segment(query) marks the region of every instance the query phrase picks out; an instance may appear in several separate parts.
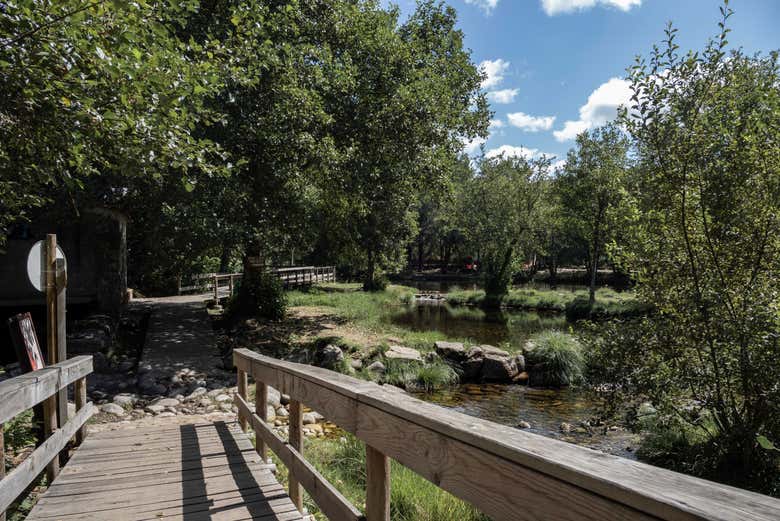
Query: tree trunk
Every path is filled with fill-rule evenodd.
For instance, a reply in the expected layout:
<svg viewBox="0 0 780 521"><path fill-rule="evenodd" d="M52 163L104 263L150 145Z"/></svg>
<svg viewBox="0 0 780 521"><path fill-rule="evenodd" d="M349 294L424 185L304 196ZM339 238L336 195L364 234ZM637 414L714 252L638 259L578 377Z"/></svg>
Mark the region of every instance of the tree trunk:
<svg viewBox="0 0 780 521"><path fill-rule="evenodd" d="M364 281L363 288L366 291L373 291L375 288L375 261L373 251L369 249L367 252L367 269L366 276Z"/></svg>
<svg viewBox="0 0 780 521"><path fill-rule="evenodd" d="M418 239L418 271L422 272L424 268L424 244L422 240Z"/></svg>
<svg viewBox="0 0 780 521"><path fill-rule="evenodd" d="M230 267L230 259L231 249L227 241L223 241L221 251L219 268L219 272L224 273L228 272Z"/></svg>

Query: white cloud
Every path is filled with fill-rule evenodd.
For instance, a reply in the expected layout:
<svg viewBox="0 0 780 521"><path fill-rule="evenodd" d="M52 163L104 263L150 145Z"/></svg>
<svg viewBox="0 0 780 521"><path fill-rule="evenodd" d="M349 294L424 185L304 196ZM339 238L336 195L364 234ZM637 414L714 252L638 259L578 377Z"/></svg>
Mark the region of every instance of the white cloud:
<svg viewBox="0 0 780 521"><path fill-rule="evenodd" d="M492 12L498 4L499 0L465 0L465 3L477 6L482 9L484 13L488 15L492 13Z"/></svg>
<svg viewBox="0 0 780 521"><path fill-rule="evenodd" d="M616 8L624 12L641 5L642 0L541 0L542 8L548 16L553 16L559 14L570 13L590 9L597 5L601 5Z"/></svg>
<svg viewBox="0 0 780 521"><path fill-rule="evenodd" d="M479 66L481 70L483 70L486 75L486 77L482 84L482 88L489 88L494 87L501 83L508 68L510 63L499 58L495 60L485 60L481 62Z"/></svg>
<svg viewBox="0 0 780 521"><path fill-rule="evenodd" d="M480 151L480 147L486 142L485 138L478 137L472 140L463 139L462 141L464 146L463 149L466 154L470 156L474 156Z"/></svg>
<svg viewBox="0 0 780 521"><path fill-rule="evenodd" d="M541 130L549 130L554 124L556 117L554 116L540 116L538 117L529 115L521 112L507 114L507 118L510 124L527 132L537 132Z"/></svg>
<svg viewBox="0 0 780 521"><path fill-rule="evenodd" d="M489 130L502 128L506 125L505 124L502 120L498 119L491 119L489 125Z"/></svg>
<svg viewBox="0 0 780 521"><path fill-rule="evenodd" d="M579 121L565 121L563 129L552 132L557 140L562 142L574 139L577 135L585 130L607 123L615 118L619 107L628 103L632 95L629 81L618 78L612 78L600 86L590 94L586 103L579 110Z"/></svg>
<svg viewBox="0 0 780 521"><path fill-rule="evenodd" d="M522 157L527 159L531 159L539 153L539 149L528 148L521 146L502 145L502 146L489 150L484 154L488 158L494 158L502 155L506 157Z"/></svg>
<svg viewBox="0 0 780 521"><path fill-rule="evenodd" d="M487 97L489 100L499 104L505 104L512 103L519 92L519 89L502 89L504 90L491 91L487 93Z"/></svg>

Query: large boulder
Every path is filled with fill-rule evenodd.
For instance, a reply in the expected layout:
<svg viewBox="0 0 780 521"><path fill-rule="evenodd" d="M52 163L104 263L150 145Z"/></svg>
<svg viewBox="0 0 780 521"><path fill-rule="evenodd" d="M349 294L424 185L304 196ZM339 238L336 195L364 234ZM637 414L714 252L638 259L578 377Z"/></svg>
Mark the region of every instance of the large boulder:
<svg viewBox="0 0 780 521"><path fill-rule="evenodd" d="M478 346L474 346L468 350L466 360L460 363L461 371L461 377L462 381L474 381L479 379L484 361L484 352L482 348Z"/></svg>
<svg viewBox="0 0 780 521"><path fill-rule="evenodd" d="M338 368L343 364L344 358L344 353L338 346L331 344L327 344L318 350L315 356L315 365L332 370Z"/></svg>
<svg viewBox="0 0 780 521"><path fill-rule="evenodd" d="M461 363L467 358L467 351L462 343L456 342L437 341L435 344L435 350L441 357L450 361Z"/></svg>
<svg viewBox="0 0 780 521"><path fill-rule="evenodd" d="M494 382L511 382L515 376L519 373L515 357L511 356L508 352L499 349L492 346L480 346L483 351L483 362L480 375L483 381Z"/></svg>
<svg viewBox="0 0 780 521"><path fill-rule="evenodd" d="M394 359L414 361L422 361L422 356L418 350L398 345L391 345L387 352L385 352L385 357L389 359Z"/></svg>

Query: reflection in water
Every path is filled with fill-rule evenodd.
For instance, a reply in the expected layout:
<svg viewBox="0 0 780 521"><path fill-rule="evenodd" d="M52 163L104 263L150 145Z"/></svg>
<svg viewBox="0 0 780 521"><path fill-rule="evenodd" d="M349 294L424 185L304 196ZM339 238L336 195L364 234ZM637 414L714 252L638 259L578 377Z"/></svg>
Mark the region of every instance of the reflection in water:
<svg viewBox="0 0 780 521"><path fill-rule="evenodd" d="M574 389L540 389L517 385L468 384L433 393L417 393L417 397L471 416L515 427L523 420L531 425L530 432L567 441L624 457L634 458L633 452L627 449L635 442L634 436L623 431L610 431L603 426L597 427L587 426L597 412L597 402L588 393ZM561 423L569 423L573 429L568 433L561 433Z"/></svg>
<svg viewBox="0 0 780 521"><path fill-rule="evenodd" d="M472 291L483 289L483 284L481 279L477 279L464 281L432 280L417 280L399 281L400 284L418 289L423 292L434 292L445 293L463 290ZM516 289L530 289L547 290L552 289L551 285L545 282L533 281L521 284L511 286ZM556 290L573 292L586 289L588 286L575 284L557 284L555 287Z"/></svg>
<svg viewBox="0 0 780 521"><path fill-rule="evenodd" d="M524 345L530 336L538 332L551 329L564 329L568 327L563 314L516 311L487 311L470 307L452 307L445 305L417 305L393 314L390 318L392 323L413 331L439 331L452 338L466 338L476 343L496 345L507 343L516 349Z"/></svg>
<svg viewBox="0 0 780 521"><path fill-rule="evenodd" d="M462 413L514 427L523 421L532 425L529 431L626 457L635 457L628 448L636 443L634 436L621 430L607 430L605 426L585 427L597 415L598 401L590 393L575 389L543 389L514 385L468 384L437 392L416 394L418 398L457 410ZM549 329L566 329L570 327L562 314L515 311L500 311L490 312L470 307L450 307L446 305L419 305L391 313L388 318L395 324L413 331L438 331L453 339L468 339L473 342L509 347L513 350L519 350L532 334ZM572 425L572 432L561 433L561 423Z"/></svg>

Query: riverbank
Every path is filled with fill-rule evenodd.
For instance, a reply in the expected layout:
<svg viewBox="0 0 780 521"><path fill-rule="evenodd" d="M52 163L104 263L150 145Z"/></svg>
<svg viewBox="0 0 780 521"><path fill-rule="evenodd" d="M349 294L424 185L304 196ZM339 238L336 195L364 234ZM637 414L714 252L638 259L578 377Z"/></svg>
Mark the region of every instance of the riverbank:
<svg viewBox="0 0 780 521"><path fill-rule="evenodd" d="M562 312L569 312L574 306L587 304L588 296L588 289L575 290L537 289L516 288L511 290L499 301L502 308ZM609 288L601 288L596 291L596 300L591 312L591 317L600 318L635 315L646 311L646 307L639 302L633 292L627 291L620 292ZM486 296L484 290L462 290L454 289L442 296L448 304L457 306L462 305L484 307Z"/></svg>

